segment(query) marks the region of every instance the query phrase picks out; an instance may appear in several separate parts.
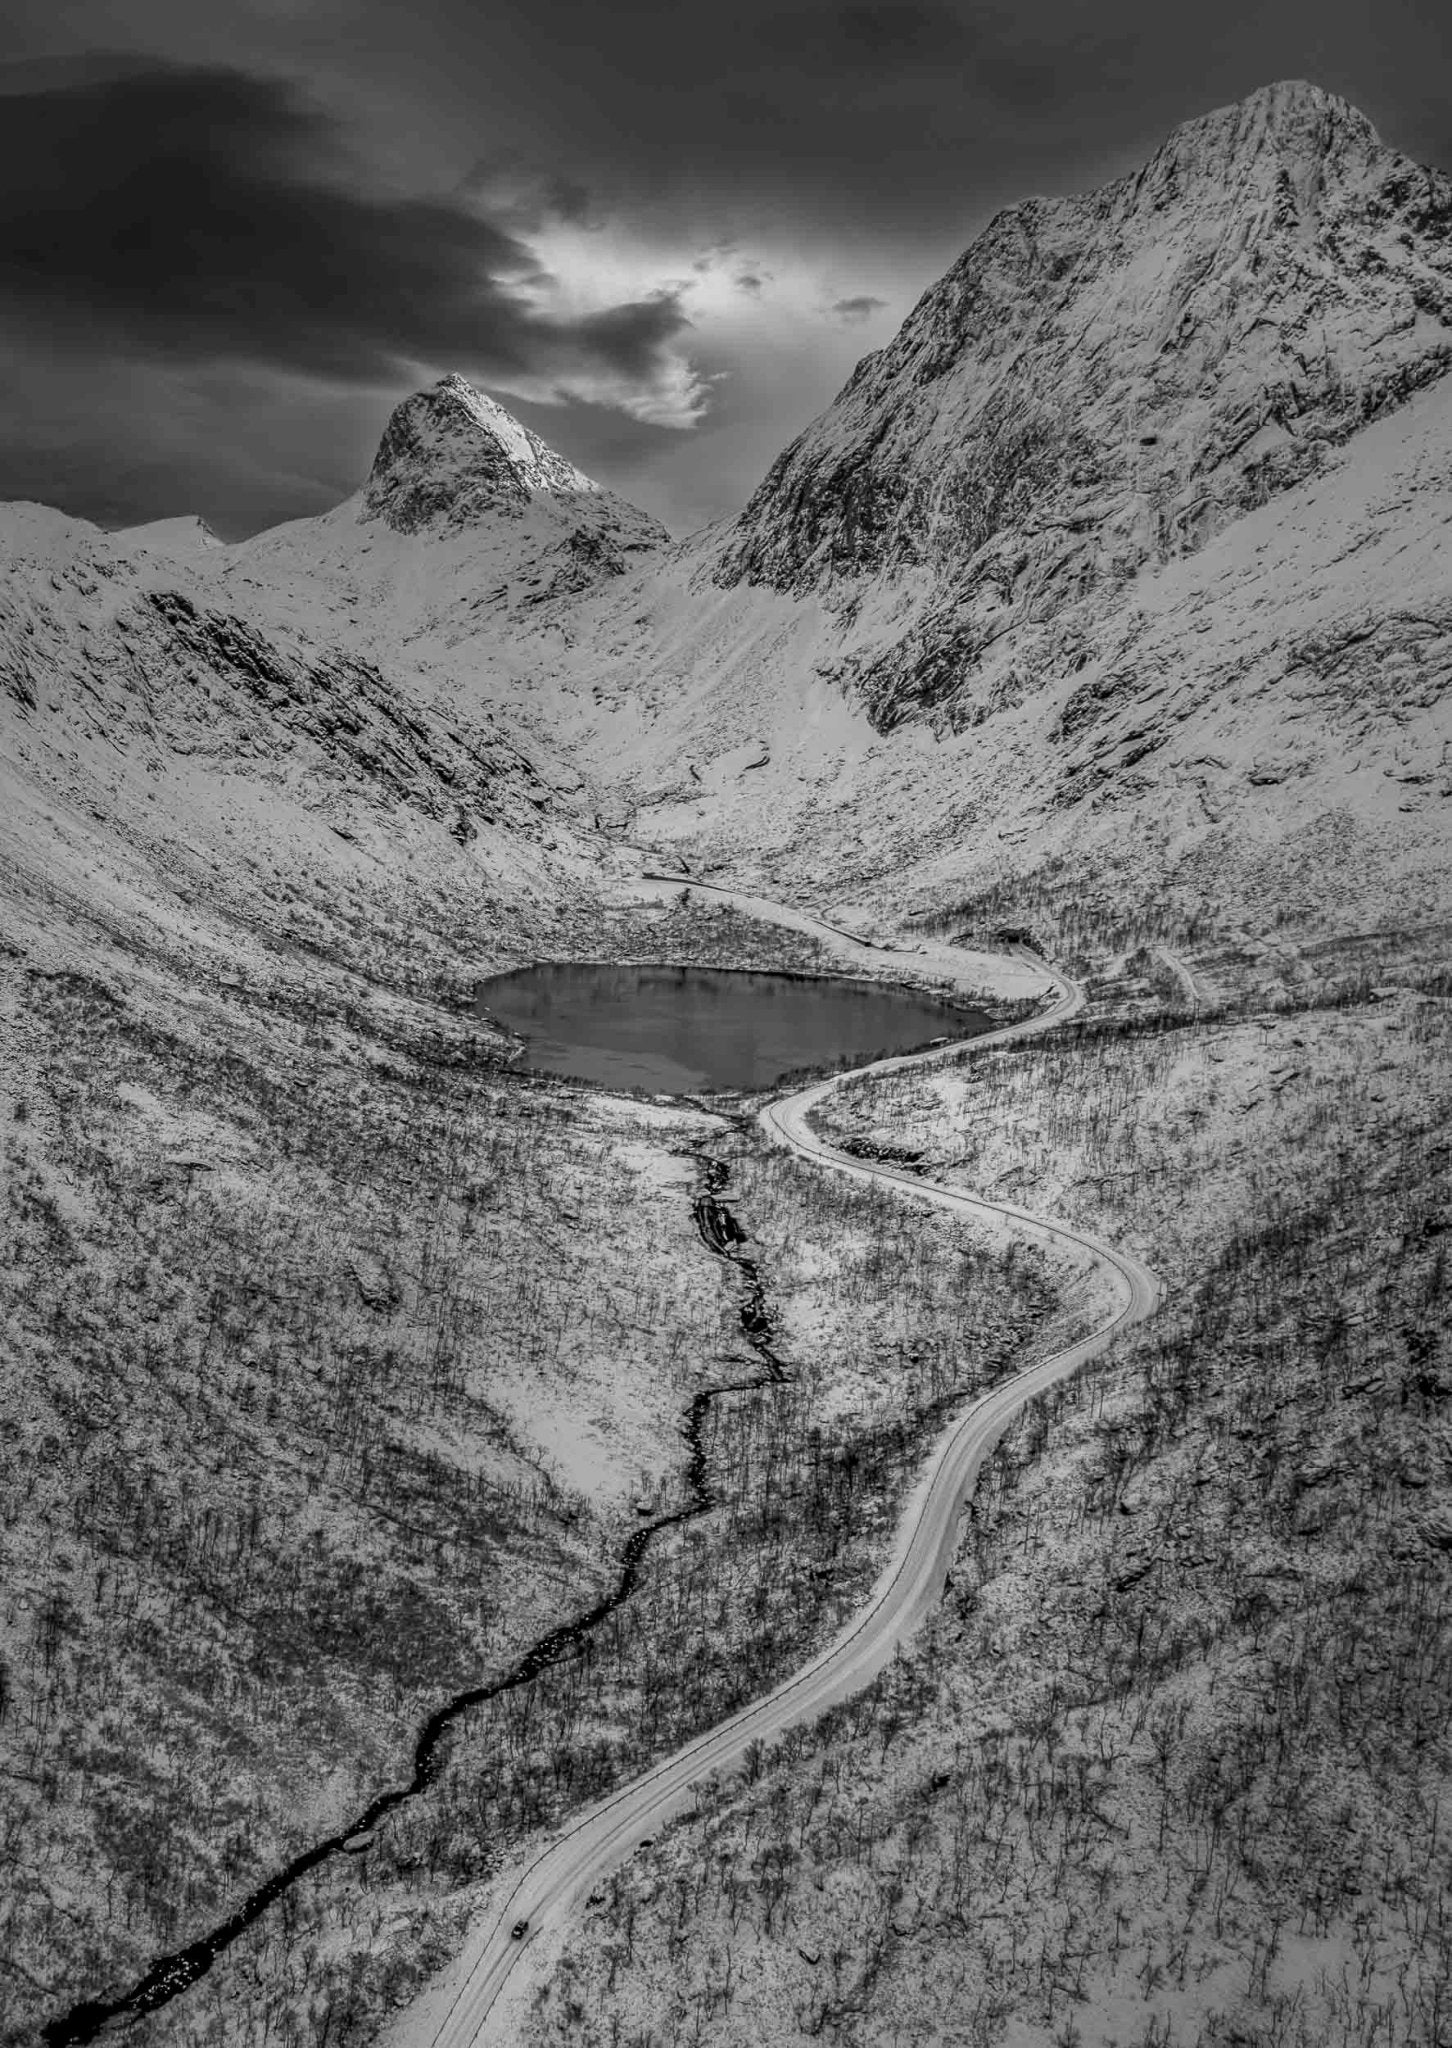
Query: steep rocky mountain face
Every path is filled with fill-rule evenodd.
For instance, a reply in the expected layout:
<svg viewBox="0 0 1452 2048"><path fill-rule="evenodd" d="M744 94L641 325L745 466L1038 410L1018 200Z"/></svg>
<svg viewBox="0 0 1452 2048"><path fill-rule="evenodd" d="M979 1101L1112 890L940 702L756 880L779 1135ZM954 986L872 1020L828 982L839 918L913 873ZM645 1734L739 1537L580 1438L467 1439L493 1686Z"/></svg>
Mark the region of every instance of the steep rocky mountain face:
<svg viewBox="0 0 1452 2048"><path fill-rule="evenodd" d="M399 534L452 534L498 517L517 519L539 501L578 531L599 536L608 531L620 551L657 546L667 538L661 528L637 508L607 492L486 395L455 374L401 402L387 423L357 514L360 525L378 519Z"/></svg>
<svg viewBox="0 0 1452 2048"><path fill-rule="evenodd" d="M824 595L857 639L837 671L883 730L925 713L954 725L974 721L1007 688L1005 655L1040 680L1081 668L1138 570L1193 551L1248 510L1326 469L1353 435L1452 364L1452 181L1385 146L1353 106L1306 84L1276 84L1176 131L1142 170L1087 196L1023 203L1000 214L920 303L890 346L866 358L832 407L787 449L720 544L715 580Z"/></svg>
<svg viewBox="0 0 1452 2048"><path fill-rule="evenodd" d="M893 922L1051 875L1108 906L1152 894L1183 917L1253 925L1269 902L1313 923L1368 928L1390 915L1439 916L1452 852L1452 587L1445 539L1452 513L1452 182L1388 150L1354 108L1308 86L1279 85L1179 130L1140 172L1085 198L1026 204L1001 216L775 466L739 519L580 597L552 713L625 831L692 864L819 895L827 875L840 908Z"/></svg>
<svg viewBox="0 0 1452 2048"><path fill-rule="evenodd" d="M225 551L224 571L256 600L284 606L292 618L313 623L328 613L328 630L345 634L361 620L370 647L382 639L401 648L422 638L498 640L501 622L508 633L532 632L549 609L618 579L667 548L668 536L656 521L579 471L497 403L454 374L400 402L387 423L365 488L322 517L289 523Z"/></svg>
<svg viewBox="0 0 1452 2048"><path fill-rule="evenodd" d="M452 530L488 514L519 515L535 490L590 496L599 495L599 487L462 378L451 374L430 390L413 394L396 408L385 429L363 496L360 521L379 517L398 532Z"/></svg>

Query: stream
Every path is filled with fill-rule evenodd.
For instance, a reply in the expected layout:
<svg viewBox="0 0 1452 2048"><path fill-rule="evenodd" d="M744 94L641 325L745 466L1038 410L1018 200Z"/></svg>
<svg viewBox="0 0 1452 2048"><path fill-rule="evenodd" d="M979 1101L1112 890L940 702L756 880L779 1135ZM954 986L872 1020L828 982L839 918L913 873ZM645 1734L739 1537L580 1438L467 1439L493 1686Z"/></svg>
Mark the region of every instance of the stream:
<svg viewBox="0 0 1452 2048"><path fill-rule="evenodd" d="M212 1930L158 1960L132 1988L114 2000L83 2000L42 2028L47 2048L71 2048L160 2009L196 1983L234 1942L296 1884L330 1858L347 1852L397 1808L427 1792L439 1775L445 1739L453 1725L470 1710L525 1685L562 1660L632 1595L648 1548L661 1533L696 1518L715 1505L706 1472L705 1423L712 1402L725 1396L758 1391L788 1378L772 1347L774 1328L757 1265L739 1250L747 1237L722 1198L730 1168L707 1155L693 1154L700 1171L691 1209L704 1246L740 1275L739 1321L743 1338L763 1364L760 1374L703 1388L691 1401L683 1431L690 1449L685 1472L686 1504L643 1524L627 1538L615 1584L591 1609L540 1637L499 1677L454 1696L427 1718L417 1738L409 1782L379 1794L347 1824L302 1852L256 1887Z"/></svg>

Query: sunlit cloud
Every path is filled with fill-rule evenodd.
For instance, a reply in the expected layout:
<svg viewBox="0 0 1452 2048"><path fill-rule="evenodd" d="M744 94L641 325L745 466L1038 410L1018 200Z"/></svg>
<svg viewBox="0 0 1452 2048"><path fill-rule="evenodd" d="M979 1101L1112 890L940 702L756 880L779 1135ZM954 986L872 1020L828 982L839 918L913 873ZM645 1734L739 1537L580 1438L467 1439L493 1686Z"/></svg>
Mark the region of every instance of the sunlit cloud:
<svg viewBox="0 0 1452 2048"><path fill-rule="evenodd" d="M560 204L547 177L513 161L491 170L479 186L495 222L506 225L528 251L535 267L516 289L539 319L588 336L618 308L662 307L680 324L656 337L650 358L617 375L593 358L556 371L536 365L491 379L491 389L535 404L560 405L574 401L611 407L645 423L687 430L704 422L720 385L735 375L737 362L797 357L816 335L838 334L845 318L861 323L887 308L889 300L874 294L845 299L830 267L796 251L777 251L724 235L696 244L652 234L579 191Z"/></svg>

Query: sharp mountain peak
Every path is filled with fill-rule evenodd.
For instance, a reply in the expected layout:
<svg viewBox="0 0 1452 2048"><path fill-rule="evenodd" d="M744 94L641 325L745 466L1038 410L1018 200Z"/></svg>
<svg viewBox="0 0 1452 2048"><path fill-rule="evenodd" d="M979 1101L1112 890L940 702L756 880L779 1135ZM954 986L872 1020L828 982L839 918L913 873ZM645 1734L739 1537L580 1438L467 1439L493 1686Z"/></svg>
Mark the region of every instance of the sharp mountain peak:
<svg viewBox="0 0 1452 2048"><path fill-rule="evenodd" d="M384 430L363 496L360 519L379 519L401 533L457 531L490 514L521 515L535 496L599 498L602 488L496 402L455 372L410 395L395 408Z"/></svg>
<svg viewBox="0 0 1452 2048"><path fill-rule="evenodd" d="M1194 166L1209 176L1225 175L1269 157L1301 159L1369 154L1384 148L1371 121L1349 101L1302 78L1274 81L1237 100L1181 123L1170 134L1135 180L1146 180L1157 166Z"/></svg>
<svg viewBox="0 0 1452 2048"><path fill-rule="evenodd" d="M1336 196L1374 176L1390 160L1403 161L1383 143L1371 121L1349 101L1304 80L1281 80L1178 126L1140 169L1106 190L1119 198L1124 217L1157 215L1174 208L1219 210L1228 200L1246 207L1270 199L1277 226L1315 227L1324 197L1334 210Z"/></svg>

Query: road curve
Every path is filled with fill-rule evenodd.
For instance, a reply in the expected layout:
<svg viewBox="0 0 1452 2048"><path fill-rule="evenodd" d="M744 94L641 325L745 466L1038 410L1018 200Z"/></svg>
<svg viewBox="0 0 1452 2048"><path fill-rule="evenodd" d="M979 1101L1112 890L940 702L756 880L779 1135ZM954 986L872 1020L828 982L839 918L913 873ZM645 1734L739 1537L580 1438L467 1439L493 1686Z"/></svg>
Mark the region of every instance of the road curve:
<svg viewBox="0 0 1452 2048"><path fill-rule="evenodd" d="M607 1873L687 1805L692 1788L711 1773L730 1771L752 1742L767 1742L865 1687L937 1604L956 1544L959 1517L987 1457L1024 1404L1104 1350L1119 1333L1154 1312L1161 1285L1139 1260L1090 1233L1012 1205L926 1182L900 1169L852 1157L827 1144L810 1129L810 1115L845 1075L810 1085L764 1108L760 1119L772 1139L818 1165L864 1182L890 1182L913 1199L962 1215L1015 1225L1015 1235L1088 1256L1109 1283L1113 1307L1095 1332L997 1386L958 1414L933 1448L901 1519L894 1549L868 1600L822 1651L775 1689L570 1821L521 1869L509 1891L478 1926L435 1993L416 2006L402 2030L389 2036L400 2048L478 2048L505 2036L490 2020L536 1943L562 1934L571 1909ZM965 1042L974 1050L1019 1039L1057 1025L1083 1007L1081 990L1028 955L1018 955L1019 965L1046 978L1056 990L1054 1003L1026 1020ZM945 1056L939 1047L931 1053L890 1057L855 1072L884 1074ZM791 923L861 943L803 912L793 911ZM758 916L775 908L764 901L713 888ZM952 949L933 947L935 966ZM510 1931L522 1922L528 1930L518 1939Z"/></svg>
<svg viewBox="0 0 1452 2048"><path fill-rule="evenodd" d="M1200 1009L1200 993L1193 972L1182 958L1165 947L1161 946L1156 949L1162 962L1174 976L1182 991L1187 1007L1193 1016L1197 1016Z"/></svg>

